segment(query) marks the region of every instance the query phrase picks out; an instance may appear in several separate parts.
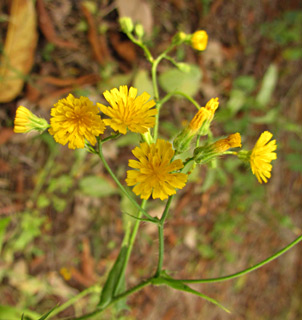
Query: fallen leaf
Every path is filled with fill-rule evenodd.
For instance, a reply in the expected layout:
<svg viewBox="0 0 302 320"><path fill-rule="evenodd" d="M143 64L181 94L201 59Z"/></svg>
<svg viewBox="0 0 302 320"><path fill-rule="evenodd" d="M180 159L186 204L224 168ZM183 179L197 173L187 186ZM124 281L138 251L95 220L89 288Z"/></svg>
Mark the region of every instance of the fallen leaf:
<svg viewBox="0 0 302 320"><path fill-rule="evenodd" d="M42 32L47 40L52 43L59 47L74 49L78 47L75 43L70 41L64 40L58 37L56 33L51 19L44 5L44 4L43 0L37 0L37 8L39 16L39 25Z"/></svg>
<svg viewBox="0 0 302 320"><path fill-rule="evenodd" d="M28 74L32 67L34 59L34 55L37 43L37 33L36 14L33 0L12 0L11 13L9 21L8 29L4 46L4 52L1 58L0 75L0 102L8 102L14 99L19 94L23 87L25 76Z"/></svg>
<svg viewBox="0 0 302 320"><path fill-rule="evenodd" d="M130 17L133 21L135 23L141 23L143 26L146 33L146 34L150 35L152 33L153 23L153 17L150 5L146 2L142 0L127 0L129 1L121 0L117 0L116 3L117 8L120 17Z"/></svg>
<svg viewBox="0 0 302 320"><path fill-rule="evenodd" d="M110 36L110 40L112 45L118 54L118 55L124 59L128 62L132 63L135 61L136 61L137 56L136 54L135 45L130 41L121 41L119 34L115 33L111 33Z"/></svg>
<svg viewBox="0 0 302 320"><path fill-rule="evenodd" d="M82 12L86 19L89 27L88 34L88 39L91 45L95 59L100 63L98 64L104 65L106 61L109 57L110 55L107 46L106 42L102 39L101 35L99 38L97 28L93 17L91 13L84 4L81 7Z"/></svg>

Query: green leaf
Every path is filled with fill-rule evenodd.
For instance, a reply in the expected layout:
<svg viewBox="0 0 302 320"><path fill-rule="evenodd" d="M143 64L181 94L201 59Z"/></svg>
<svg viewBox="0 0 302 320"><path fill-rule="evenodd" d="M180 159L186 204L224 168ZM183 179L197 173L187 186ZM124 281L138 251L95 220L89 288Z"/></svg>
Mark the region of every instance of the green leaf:
<svg viewBox="0 0 302 320"><path fill-rule="evenodd" d="M256 85L256 81L254 77L253 76L249 76L245 75L244 76L240 76L235 79L233 84L235 88L241 89L243 90L247 93L249 93L255 89Z"/></svg>
<svg viewBox="0 0 302 320"><path fill-rule="evenodd" d="M100 88L102 92L107 90L111 90L113 88L119 88L119 86L129 84L133 76L132 72L127 74L120 74L111 76L107 79L101 82L101 86Z"/></svg>
<svg viewBox="0 0 302 320"><path fill-rule="evenodd" d="M181 291L187 292L198 296L216 305L228 313L232 313L229 310L214 299L203 294L189 287L189 286L178 280L174 280L173 278L160 277L155 279L154 278L153 284L158 285L166 285L174 289Z"/></svg>
<svg viewBox="0 0 302 320"><path fill-rule="evenodd" d="M276 109L272 109L265 114L264 116L256 117L255 117L250 120L254 123L261 124L269 124L273 123L277 120L280 115L279 110L278 108L274 108Z"/></svg>
<svg viewBox="0 0 302 320"><path fill-rule="evenodd" d="M71 176L67 175L61 175L60 177L51 179L51 180L48 187L48 192L53 193L51 192L58 191L59 191L65 194L69 191L73 184L73 179Z"/></svg>
<svg viewBox="0 0 302 320"><path fill-rule="evenodd" d="M302 59L302 48L288 48L284 50L283 49L282 56L287 60L297 60Z"/></svg>
<svg viewBox="0 0 302 320"><path fill-rule="evenodd" d="M86 195L96 197L103 197L111 195L118 192L117 188L112 185L112 184L108 182L108 180L102 177L96 176L87 176L80 180L79 185L80 191Z"/></svg>
<svg viewBox="0 0 302 320"><path fill-rule="evenodd" d="M199 67L195 65L189 65L188 72L183 72L178 69L174 68L169 69L161 74L159 77L159 83L163 90L167 92L180 91L190 96L196 95L200 87L200 83L202 78L202 73Z"/></svg>
<svg viewBox="0 0 302 320"><path fill-rule="evenodd" d="M120 277L123 276L121 273L123 271L123 267L127 257L127 252L128 248L127 246L123 246L109 274L105 284L101 293L101 297L100 300L99 305L101 308L105 308L112 300L112 299L117 292L119 288L117 288L119 281Z"/></svg>
<svg viewBox="0 0 302 320"><path fill-rule="evenodd" d="M233 89L230 94L230 98L227 103L227 108L230 112L230 116L232 116L234 115L243 107L247 97L246 92L240 89Z"/></svg>
<svg viewBox="0 0 302 320"><path fill-rule="evenodd" d="M58 307L55 307L53 308L48 312L43 315L43 316L38 319L39 320L44 320L48 318L48 316Z"/></svg>
<svg viewBox="0 0 302 320"><path fill-rule="evenodd" d="M135 76L133 83L133 86L138 89L138 94L143 94L141 93L146 92L152 96L150 97L154 97L154 93L152 81L149 76L149 73L145 70L138 70L138 71Z"/></svg>
<svg viewBox="0 0 302 320"><path fill-rule="evenodd" d="M3 320L19 320L23 318L25 320L32 319L37 319L40 315L37 313L33 311L29 310L21 310L11 306L0 305L0 319Z"/></svg>
<svg viewBox="0 0 302 320"><path fill-rule="evenodd" d="M10 217L6 217L1 219L0 220L0 253L2 248L5 232L6 230L6 228L8 225L10 221Z"/></svg>
<svg viewBox="0 0 302 320"><path fill-rule="evenodd" d="M265 107L270 101L274 90L276 86L278 78L278 69L276 65L275 64L271 64L268 68L263 78L261 88L256 98L256 100L257 104L261 107Z"/></svg>

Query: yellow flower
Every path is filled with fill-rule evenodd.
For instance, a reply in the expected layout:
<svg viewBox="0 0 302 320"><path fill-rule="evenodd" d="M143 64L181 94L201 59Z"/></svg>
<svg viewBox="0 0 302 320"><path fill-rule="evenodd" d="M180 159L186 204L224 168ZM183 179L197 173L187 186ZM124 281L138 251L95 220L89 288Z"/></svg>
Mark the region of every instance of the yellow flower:
<svg viewBox="0 0 302 320"><path fill-rule="evenodd" d="M214 114L219 105L219 100L217 96L216 98L212 98L212 99L208 101L205 107L210 113L211 111L212 116L214 116Z"/></svg>
<svg viewBox="0 0 302 320"><path fill-rule="evenodd" d="M273 160L277 159L277 155L274 151L277 149L276 140L268 141L272 138L273 134L265 130L261 135L257 141L250 155L250 161L251 169L253 173L257 178L260 184L263 180L266 184L271 175L272 165L269 163Z"/></svg>
<svg viewBox="0 0 302 320"><path fill-rule="evenodd" d="M214 117L214 114L219 104L218 98L213 98L209 101L208 101L205 107L201 107L195 115L187 127L180 132L176 137L173 142L173 146L178 153L182 153L188 149L193 138L196 134L203 135L207 135L209 131L209 127Z"/></svg>
<svg viewBox="0 0 302 320"><path fill-rule="evenodd" d="M226 139L221 139L212 144L210 144L198 147L194 150L194 159L196 163L202 164L206 163L219 156L224 154L228 149L233 148L241 147L241 137L239 133L229 135Z"/></svg>
<svg viewBox="0 0 302 320"><path fill-rule="evenodd" d="M103 133L105 129L105 125L100 116L98 108L86 97L75 98L72 94L69 94L67 98L58 101L51 110L51 116L50 123L51 127L49 130L50 134L53 135L55 140L64 146L67 142L69 149L84 148L85 144L85 138L92 145L96 145L96 137Z"/></svg>
<svg viewBox="0 0 302 320"><path fill-rule="evenodd" d="M191 46L195 49L201 51L205 50L207 45L208 40L208 36L206 32L207 31L201 30L194 32L191 39Z"/></svg>
<svg viewBox="0 0 302 320"><path fill-rule="evenodd" d="M195 135L207 120L208 126L213 119L214 115L214 114L219 105L219 103L218 98L213 98L207 102L206 106L199 109L199 110L191 121L189 125L190 130L192 130Z"/></svg>
<svg viewBox="0 0 302 320"><path fill-rule="evenodd" d="M155 123L155 116L157 113L157 109L151 109L156 103L152 100L148 101L151 96L145 92L137 97L137 89L132 87L128 90L128 86L120 86L119 90L115 88L109 91L106 91L102 94L112 107L108 107L101 104L97 104L101 111L112 119L104 119L105 124L110 126L114 130L126 135L127 129L133 132L141 133L142 134L148 131L148 129L154 127Z"/></svg>
<svg viewBox="0 0 302 320"><path fill-rule="evenodd" d="M42 131L46 130L49 126L46 120L42 118L40 118L35 115L29 110L23 106L19 106L16 112L16 116L14 122L14 132L17 133L25 133L33 130Z"/></svg>
<svg viewBox="0 0 302 320"><path fill-rule="evenodd" d="M181 189L185 186L187 179L187 175L183 173L174 172L183 168L183 162L179 159L172 161L174 155L174 151L170 142L160 139L150 145L145 142L140 144L140 147L136 147L132 152L138 160L129 160L129 167L134 168L134 170L128 170L127 173L126 183L130 186L134 186L133 191L136 195L140 195L141 199L148 199L152 195L153 199L159 198L163 200L176 193L176 188Z"/></svg>
<svg viewBox="0 0 302 320"><path fill-rule="evenodd" d="M205 121L211 117L210 112L204 107L203 107L199 109L199 110L195 115L189 124L189 130L192 134L193 135L197 133Z"/></svg>
<svg viewBox="0 0 302 320"><path fill-rule="evenodd" d="M222 153L226 151L231 148L241 147L241 137L239 133L235 133L228 136L227 138L216 141L213 145L213 150L218 153Z"/></svg>

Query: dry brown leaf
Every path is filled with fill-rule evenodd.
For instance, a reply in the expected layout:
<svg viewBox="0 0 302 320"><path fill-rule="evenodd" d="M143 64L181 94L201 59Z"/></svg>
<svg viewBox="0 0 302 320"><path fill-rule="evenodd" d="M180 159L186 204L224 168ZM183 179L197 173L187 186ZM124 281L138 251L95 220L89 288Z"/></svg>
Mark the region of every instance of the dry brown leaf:
<svg viewBox="0 0 302 320"><path fill-rule="evenodd" d="M121 17L129 17L136 23L138 22L142 24L146 33L150 35L152 32L153 22L153 18L151 9L150 4L142 0L117 0L116 3L120 18Z"/></svg>
<svg viewBox="0 0 302 320"><path fill-rule="evenodd" d="M37 41L37 31L36 14L33 0L12 0L11 13L4 48L4 52L1 58L0 73L0 102L8 102L14 99L19 94L23 87L24 83L24 79L30 70L33 64L34 57Z"/></svg>
<svg viewBox="0 0 302 320"><path fill-rule="evenodd" d="M52 20L47 11L44 4L43 0L37 0L37 6L39 21L39 25L42 32L47 40L52 43L59 47L72 49L76 49L78 48L77 44L71 41L64 40L57 36Z"/></svg>

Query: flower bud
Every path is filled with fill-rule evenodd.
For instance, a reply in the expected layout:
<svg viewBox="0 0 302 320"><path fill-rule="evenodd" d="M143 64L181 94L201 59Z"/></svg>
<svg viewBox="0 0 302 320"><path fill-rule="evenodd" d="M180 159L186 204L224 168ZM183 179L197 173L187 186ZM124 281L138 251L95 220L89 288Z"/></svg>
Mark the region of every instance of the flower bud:
<svg viewBox="0 0 302 320"><path fill-rule="evenodd" d="M40 118L35 115L29 110L23 106L19 106L16 112L16 116L14 122L14 132L17 133L25 133L34 130L41 132L42 132L47 129L48 129L49 125L45 119L41 118Z"/></svg>
<svg viewBox="0 0 302 320"><path fill-rule="evenodd" d="M178 45L184 42L189 41L190 37L191 37L191 35L187 35L187 34L183 32L179 32L173 37L172 42L172 44L177 45Z"/></svg>
<svg viewBox="0 0 302 320"><path fill-rule="evenodd" d="M216 157L224 154L228 149L233 148L241 147L241 137L239 133L229 135L226 139L221 139L212 144L199 147L194 150L194 158L195 162L201 164L209 162L211 160Z"/></svg>
<svg viewBox="0 0 302 320"><path fill-rule="evenodd" d="M208 40L208 36L205 30L200 30L195 32L191 35L191 44L192 48L193 48L199 51L202 51L206 49Z"/></svg>
<svg viewBox="0 0 302 320"><path fill-rule="evenodd" d="M137 23L134 29L136 36L140 39L142 39L143 35L144 37L145 32L142 24L139 23L138 25Z"/></svg>
<svg viewBox="0 0 302 320"><path fill-rule="evenodd" d="M123 32L126 33L131 33L133 30L134 26L131 18L129 17L121 17L119 20L120 25Z"/></svg>

